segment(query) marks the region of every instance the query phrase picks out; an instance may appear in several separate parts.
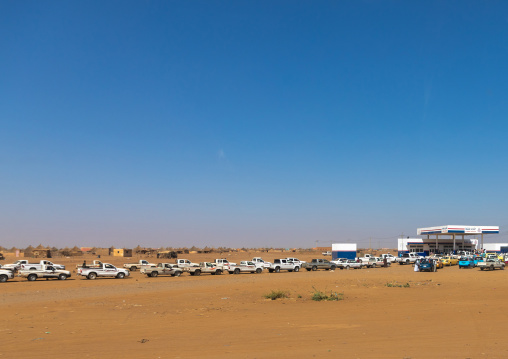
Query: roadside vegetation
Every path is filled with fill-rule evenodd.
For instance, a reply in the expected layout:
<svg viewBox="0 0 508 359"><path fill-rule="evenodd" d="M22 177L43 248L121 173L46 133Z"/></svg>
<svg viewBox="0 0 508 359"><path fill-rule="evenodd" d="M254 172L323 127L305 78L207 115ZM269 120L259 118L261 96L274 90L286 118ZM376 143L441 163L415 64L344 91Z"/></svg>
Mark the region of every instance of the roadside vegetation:
<svg viewBox="0 0 508 359"><path fill-rule="evenodd" d="M330 293L328 294L322 291L318 290L314 287L313 286L314 291L311 298L314 301L337 301L344 300L344 293L341 293L330 291Z"/></svg>
<svg viewBox="0 0 508 359"><path fill-rule="evenodd" d="M278 299L289 298L289 294L285 291L281 290L273 290L269 293L264 295L264 298L274 300Z"/></svg>
<svg viewBox="0 0 508 359"><path fill-rule="evenodd" d="M398 287L403 288L401 287L407 288L411 287L409 283L401 284L394 282L387 282L386 285L388 287Z"/></svg>

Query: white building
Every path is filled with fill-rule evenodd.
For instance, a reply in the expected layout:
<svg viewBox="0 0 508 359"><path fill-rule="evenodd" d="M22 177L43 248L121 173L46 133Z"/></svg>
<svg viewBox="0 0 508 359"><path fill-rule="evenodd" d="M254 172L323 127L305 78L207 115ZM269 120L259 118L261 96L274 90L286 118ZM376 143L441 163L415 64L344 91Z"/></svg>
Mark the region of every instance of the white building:
<svg viewBox="0 0 508 359"><path fill-rule="evenodd" d="M355 259L357 255L357 244L355 243L334 243L336 244L332 244L332 259L334 260L338 258L340 258Z"/></svg>
<svg viewBox="0 0 508 359"><path fill-rule="evenodd" d="M447 253L461 251L472 251L485 248L483 241L486 234L495 234L499 233L499 226L476 226L454 225L445 225L443 226L429 227L417 229L417 234L424 238L399 238L398 243L398 251L399 255L402 253L415 252L421 255L428 255L431 253ZM505 246L499 243L496 248ZM490 246L494 244L487 244Z"/></svg>

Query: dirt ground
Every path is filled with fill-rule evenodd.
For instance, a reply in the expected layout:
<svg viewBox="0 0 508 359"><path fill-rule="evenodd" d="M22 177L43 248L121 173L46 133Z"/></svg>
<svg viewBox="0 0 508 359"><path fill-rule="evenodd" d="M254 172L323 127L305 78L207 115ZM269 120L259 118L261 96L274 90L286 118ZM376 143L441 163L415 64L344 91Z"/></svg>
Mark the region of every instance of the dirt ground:
<svg viewBox="0 0 508 359"><path fill-rule="evenodd" d="M508 347L504 325L507 321L506 306L508 271L485 272L475 269L444 268L436 273L418 273L410 266L395 265L389 268L288 273L272 273L210 276L212 275L148 278L135 271L129 278L87 280L74 276L66 281L42 280L32 282L19 278L0 284L0 358L314 358L508 358ZM344 300L327 302L310 300L314 290L342 293ZM269 261L281 256L273 253L235 253L227 256L232 262L259 256ZM272 300L263 297L273 290L283 290L289 292L289 298ZM214 260L215 254L192 254L179 257L195 261ZM102 261L120 265L140 258L102 257ZM80 259L55 258L53 262L65 264L72 269L84 260ZM310 261L316 254L282 254ZM8 256L2 264L14 262L14 258ZM387 286L387 282L405 287Z"/></svg>

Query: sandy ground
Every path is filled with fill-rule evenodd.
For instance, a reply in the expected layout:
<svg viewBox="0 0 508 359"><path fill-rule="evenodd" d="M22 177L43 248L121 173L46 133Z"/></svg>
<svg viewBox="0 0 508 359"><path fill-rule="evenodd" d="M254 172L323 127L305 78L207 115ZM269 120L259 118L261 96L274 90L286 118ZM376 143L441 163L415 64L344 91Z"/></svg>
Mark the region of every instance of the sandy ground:
<svg viewBox="0 0 508 359"><path fill-rule="evenodd" d="M178 278L168 277L148 278L135 271L130 278L86 280L74 276L66 281L50 280L31 282L18 278L0 285L0 358L314 358L508 358L508 347L504 325L507 321L506 306L508 271L483 272L477 269L444 268L436 273L416 273L411 266L395 265L389 268L286 273L272 273L190 277L187 273ZM314 290L343 293L343 300L334 302L317 302L310 299ZM271 301L262 297L273 290L288 291L290 298ZM227 257L233 261L252 258L260 253L236 253ZM53 261L73 267L84 259L57 258ZM103 261L118 265L132 261L124 258L102 257ZM193 261L212 260L216 255L184 255ZM314 254L296 254L300 259L310 260ZM409 287L387 287L387 283L402 284L409 283ZM266 260L273 260L277 255L260 254ZM8 257L4 264L15 260Z"/></svg>

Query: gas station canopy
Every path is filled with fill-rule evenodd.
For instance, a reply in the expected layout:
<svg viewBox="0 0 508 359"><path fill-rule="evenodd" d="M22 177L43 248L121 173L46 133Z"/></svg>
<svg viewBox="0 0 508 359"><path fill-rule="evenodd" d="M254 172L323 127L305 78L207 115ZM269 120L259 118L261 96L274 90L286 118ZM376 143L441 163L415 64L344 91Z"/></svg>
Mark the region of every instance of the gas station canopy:
<svg viewBox="0 0 508 359"><path fill-rule="evenodd" d="M462 237L462 243L464 243L464 237L471 235L481 235L481 247L483 250L483 234L499 234L499 226L480 226L458 225L444 225L440 226L421 228L417 228L417 235L426 235L429 240L431 235L436 235L436 247L440 236L451 236L453 240L453 248L455 251L456 240L456 236Z"/></svg>
<svg viewBox="0 0 508 359"><path fill-rule="evenodd" d="M499 226L476 226L454 225L443 225L445 226L440 226L421 228L416 229L418 235L443 234L462 234L466 235L483 234L495 234L499 233Z"/></svg>

